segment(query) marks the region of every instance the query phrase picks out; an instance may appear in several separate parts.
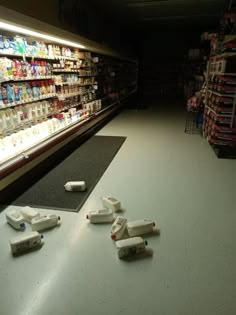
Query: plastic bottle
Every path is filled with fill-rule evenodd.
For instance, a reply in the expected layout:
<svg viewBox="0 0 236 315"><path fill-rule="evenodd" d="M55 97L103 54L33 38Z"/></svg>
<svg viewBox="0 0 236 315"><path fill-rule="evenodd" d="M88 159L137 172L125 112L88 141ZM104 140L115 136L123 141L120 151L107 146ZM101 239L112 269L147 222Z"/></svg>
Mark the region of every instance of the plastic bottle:
<svg viewBox="0 0 236 315"><path fill-rule="evenodd" d="M129 256L133 256L140 253L145 251L145 246L148 245L147 241L140 237L133 237L135 238L130 238L125 240L121 240L116 242L116 246L118 250L118 257L121 258Z"/></svg>
<svg viewBox="0 0 236 315"><path fill-rule="evenodd" d="M36 78L35 77L37 76L37 68L36 63L33 59L31 62L31 73L32 77Z"/></svg>
<svg viewBox="0 0 236 315"><path fill-rule="evenodd" d="M12 73L13 77L17 77L17 60L13 60L12 63Z"/></svg>
<svg viewBox="0 0 236 315"><path fill-rule="evenodd" d="M111 237L113 240L117 240L121 239L126 229L127 221L127 219L123 217L118 216L114 222L111 228Z"/></svg>
<svg viewBox="0 0 236 315"><path fill-rule="evenodd" d="M32 97L32 92L31 85L28 83L26 83L26 87L27 99L31 99Z"/></svg>
<svg viewBox="0 0 236 315"><path fill-rule="evenodd" d="M2 96L2 100L4 104L7 104L7 95L6 86L2 85L1 88Z"/></svg>
<svg viewBox="0 0 236 315"><path fill-rule="evenodd" d="M6 93L7 99L7 103L12 103L14 100L14 93L13 86L11 84L7 84L6 87Z"/></svg>
<svg viewBox="0 0 236 315"><path fill-rule="evenodd" d="M23 207L20 211L26 222L31 223L32 220L36 218L39 218L40 216L39 212L38 212L32 208L28 206L24 207Z"/></svg>
<svg viewBox="0 0 236 315"><path fill-rule="evenodd" d="M113 215L113 211L109 209L102 209L100 210L88 212L90 213L85 217L90 220L91 223L101 223L112 222L114 219Z"/></svg>
<svg viewBox="0 0 236 315"><path fill-rule="evenodd" d="M86 185L84 181L69 181L71 182L67 182L64 186L65 190L68 191L85 191L86 189Z"/></svg>
<svg viewBox="0 0 236 315"><path fill-rule="evenodd" d="M24 230L25 228L25 221L23 217L19 212L15 210L9 211L11 212L6 213L6 218L8 223L14 228L18 230Z"/></svg>
<svg viewBox="0 0 236 315"><path fill-rule="evenodd" d="M155 224L153 221L149 220L135 220L137 221L128 222L127 225L127 229L129 236L133 237L136 236L144 234L152 233L153 231L154 226L155 228Z"/></svg>
<svg viewBox="0 0 236 315"><path fill-rule="evenodd" d="M24 233L24 235L20 236L17 237L11 240L10 241L11 250L13 255L16 254L18 254L25 251L33 248L38 247L42 244L42 241L43 235L42 235L37 232L31 232L29 233Z"/></svg>
<svg viewBox="0 0 236 315"><path fill-rule="evenodd" d="M32 83L32 94L33 98L37 98L39 96L38 93L37 84L34 80Z"/></svg>
<svg viewBox="0 0 236 315"><path fill-rule="evenodd" d="M41 81L41 87L42 95L46 95L47 94L47 90L46 86L45 81Z"/></svg>
<svg viewBox="0 0 236 315"><path fill-rule="evenodd" d="M121 206L121 205L120 201L119 201L113 197L109 196L105 197L102 197L102 200L103 206L114 211L115 212L120 210Z"/></svg>
<svg viewBox="0 0 236 315"><path fill-rule="evenodd" d="M57 226L60 220L60 217L55 215L56 214L50 214L52 215L44 216L40 216L42 217L32 219L31 224L32 231L40 231L51 228Z"/></svg>
<svg viewBox="0 0 236 315"><path fill-rule="evenodd" d="M20 100L19 89L18 84L14 84L13 86L14 96L14 100L15 102L19 102Z"/></svg>

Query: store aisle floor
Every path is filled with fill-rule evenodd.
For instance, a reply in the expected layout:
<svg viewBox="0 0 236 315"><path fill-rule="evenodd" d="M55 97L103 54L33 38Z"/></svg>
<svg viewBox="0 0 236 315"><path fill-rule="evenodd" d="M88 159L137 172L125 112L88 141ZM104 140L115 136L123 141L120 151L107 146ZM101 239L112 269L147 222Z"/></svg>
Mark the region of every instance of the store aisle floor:
<svg viewBox="0 0 236 315"><path fill-rule="evenodd" d="M100 181L79 213L58 212L62 218L62 226L44 233L45 244L42 249L16 258L11 257L8 240L18 234L5 223L4 212L0 214L0 315L65 315L131 314L190 315L236 315L236 250L235 232L236 228L235 188L236 160L218 160L206 140L197 135L185 135L184 130L184 113L167 104L164 109L156 107L138 111L128 110L121 113L99 132L100 135L127 136L127 139ZM85 214L90 210L101 207L100 197L109 194L121 200L125 210L124 215L130 220L142 218L153 219L160 227L161 235L148 236L149 248L153 251L152 255L127 261L117 259L115 246L109 235L110 225L90 225L85 218ZM49 212L42 209L43 214Z"/></svg>

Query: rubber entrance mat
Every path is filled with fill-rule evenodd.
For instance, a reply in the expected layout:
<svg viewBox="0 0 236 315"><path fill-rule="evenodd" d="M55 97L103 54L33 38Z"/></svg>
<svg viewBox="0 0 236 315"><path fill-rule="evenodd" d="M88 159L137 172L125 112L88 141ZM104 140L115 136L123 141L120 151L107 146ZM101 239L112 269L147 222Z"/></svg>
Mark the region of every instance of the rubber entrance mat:
<svg viewBox="0 0 236 315"><path fill-rule="evenodd" d="M20 206L27 206L46 208L74 212L78 212L105 171L124 142L126 138L124 137L98 136L94 136L77 149L64 160L17 198L12 204ZM87 189L85 192L66 192L64 188L64 184L69 181L79 181L83 179L86 183Z"/></svg>

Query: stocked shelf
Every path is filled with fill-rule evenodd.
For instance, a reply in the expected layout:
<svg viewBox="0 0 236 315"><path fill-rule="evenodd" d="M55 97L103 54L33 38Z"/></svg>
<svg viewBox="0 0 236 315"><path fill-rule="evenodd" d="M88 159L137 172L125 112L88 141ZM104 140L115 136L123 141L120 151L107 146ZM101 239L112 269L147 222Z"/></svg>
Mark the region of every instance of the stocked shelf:
<svg viewBox="0 0 236 315"><path fill-rule="evenodd" d="M206 107L205 110L206 111L204 117L205 115L205 121L213 120L215 122L220 125L224 125L229 126L227 125L231 124L231 116L220 115L216 113L213 109Z"/></svg>
<svg viewBox="0 0 236 315"><path fill-rule="evenodd" d="M213 76L236 76L236 73L232 73L218 72L210 72L210 75Z"/></svg>
<svg viewBox="0 0 236 315"><path fill-rule="evenodd" d="M69 110L73 108L78 108L78 107L82 108L87 103L84 103L80 101L81 102L72 102L74 103L68 106L64 106L61 108L56 108L50 107L50 104L44 104L44 109L39 106L42 103L36 103L34 109L33 109L35 114L34 118L30 119L28 118L30 117L26 117L23 119L21 118L18 122L14 122L14 126L8 127L1 130L0 131L0 138L1 140L1 136L8 136L14 133L21 131L34 125L42 122L47 120L49 118L57 117L58 114L67 112ZM101 101L107 97L97 97L99 98L93 97L95 98L90 99L88 104L92 102ZM36 114L40 112L44 112L46 113L40 115ZM16 115L18 117L17 112ZM32 112L31 115L32 117ZM4 127L3 125L2 128Z"/></svg>
<svg viewBox="0 0 236 315"><path fill-rule="evenodd" d="M211 57L212 59L215 58L220 58L235 57L236 55L236 53L234 52L225 52L227 53L218 54Z"/></svg>
<svg viewBox="0 0 236 315"><path fill-rule="evenodd" d="M212 125L216 131L217 130L219 132L223 133L227 133L231 134L233 133L235 134L236 132L236 128L224 127L226 126L220 126L218 125L213 122Z"/></svg>
<svg viewBox="0 0 236 315"><path fill-rule="evenodd" d="M218 113L214 110L216 109L214 109L208 105L204 106L209 110L213 112L216 116L221 117L232 117L232 114L229 114L225 113L227 114Z"/></svg>
<svg viewBox="0 0 236 315"><path fill-rule="evenodd" d="M69 73L74 73L78 74L78 78L89 77L104 76L106 75L104 74L92 74L84 75L80 74L80 70L69 70L58 69L51 71L54 73L67 73L71 74Z"/></svg>
<svg viewBox="0 0 236 315"><path fill-rule="evenodd" d="M77 86L83 86L94 85L94 83L91 83L93 82L83 84L78 82L62 82L60 83L55 83L55 86L62 86L67 85L72 86L76 85Z"/></svg>
<svg viewBox="0 0 236 315"><path fill-rule="evenodd" d="M227 44L225 43L236 41L236 35L226 35L224 39L223 44Z"/></svg>
<svg viewBox="0 0 236 315"><path fill-rule="evenodd" d="M76 92L74 93L62 94L58 94L58 99L60 100L64 100L64 99L73 97L83 95L89 94L90 92L83 93L81 92Z"/></svg>
<svg viewBox="0 0 236 315"><path fill-rule="evenodd" d="M224 94L214 91L210 89L207 90L211 93L209 94L214 94L221 97L227 97L234 98L235 96L235 94Z"/></svg>
<svg viewBox="0 0 236 315"><path fill-rule="evenodd" d="M44 56L35 54L35 55L30 54L8 53L0 50L0 58L1 56L8 57L21 58L26 59L24 58L31 59L49 60L65 60L74 61L78 61L78 59L85 60L85 58L70 57L64 56Z"/></svg>
<svg viewBox="0 0 236 315"><path fill-rule="evenodd" d="M52 144L59 143L64 139L78 131L82 126L91 121L97 117L104 114L109 111L110 112L115 110L117 106L121 106L121 101L123 101L137 90L132 90L124 99L113 102L104 108L99 110L95 110L95 111L89 114L84 114L84 116L66 125L59 128L49 135L44 137L44 138L36 141L38 142L34 144L30 143L28 147L21 150L17 153L10 154L6 159L1 161L0 166L0 179L2 178L12 171L16 166L19 167L25 164L40 152L44 152L46 148L51 148ZM96 123L94 121L94 126Z"/></svg>
<svg viewBox="0 0 236 315"><path fill-rule="evenodd" d="M22 158L22 157L27 159L32 151L36 151L41 145L51 141L55 139L57 135L64 131L71 129L69 128L75 125L80 121L80 123L82 123L86 120L87 116L79 120L79 119L71 123L64 127L59 128L54 132L51 134L47 136L45 136L41 139L36 139L36 143L29 143L28 146L18 152L14 152L8 156L5 160L2 160L0 166L0 170L15 161Z"/></svg>
<svg viewBox="0 0 236 315"><path fill-rule="evenodd" d="M52 79L55 77L51 75L47 75L49 76L39 76L23 77L16 77L12 76L1 78L0 79L0 83L11 81L14 82L26 81L41 80Z"/></svg>
<svg viewBox="0 0 236 315"><path fill-rule="evenodd" d="M105 76L105 74L93 74L89 75L78 75L78 78L91 77Z"/></svg>
<svg viewBox="0 0 236 315"><path fill-rule="evenodd" d="M235 146L236 142L236 141L228 141L217 139L216 140L213 136L209 136L208 138L207 136L207 140L212 144L222 146Z"/></svg>
<svg viewBox="0 0 236 315"><path fill-rule="evenodd" d="M49 93L51 94L42 95L39 97L31 98L27 100L23 101L15 102L13 102L9 104L4 104L0 105L0 110L2 109L18 106L30 103L35 102L42 100L48 99L50 98L57 97L57 94L55 93Z"/></svg>
<svg viewBox="0 0 236 315"><path fill-rule="evenodd" d="M206 84L205 97L204 101L205 107L203 117L203 134L211 145L218 157L227 158L235 158L236 154L236 50L236 35L226 35L222 43L215 35L211 39L211 56L207 67Z"/></svg>
<svg viewBox="0 0 236 315"><path fill-rule="evenodd" d="M67 69L69 70L63 69L53 69L53 71L52 69L53 73L80 73L79 69L76 70L72 69Z"/></svg>

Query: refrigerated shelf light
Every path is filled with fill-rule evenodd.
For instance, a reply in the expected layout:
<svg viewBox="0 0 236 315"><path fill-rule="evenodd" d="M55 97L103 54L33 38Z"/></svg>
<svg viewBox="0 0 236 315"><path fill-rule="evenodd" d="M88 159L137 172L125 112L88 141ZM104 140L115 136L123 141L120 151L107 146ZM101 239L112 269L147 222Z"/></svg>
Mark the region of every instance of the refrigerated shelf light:
<svg viewBox="0 0 236 315"><path fill-rule="evenodd" d="M77 48L85 49L85 46L82 45L78 43L69 41L64 39L49 35L35 31L22 27L11 24L4 22L0 21L0 29L5 29L3 30L11 31L23 34L24 35L34 36L35 37L44 39L49 41L54 42L65 45L70 46Z"/></svg>

